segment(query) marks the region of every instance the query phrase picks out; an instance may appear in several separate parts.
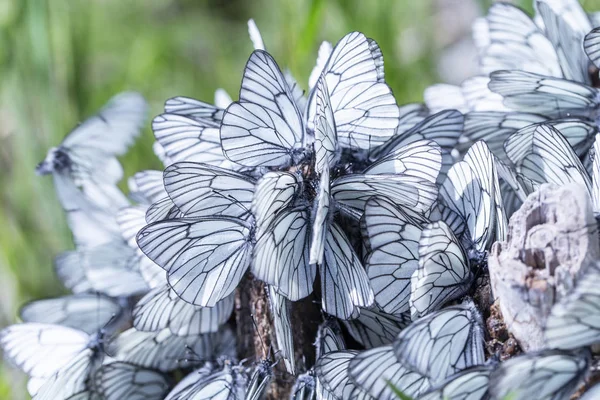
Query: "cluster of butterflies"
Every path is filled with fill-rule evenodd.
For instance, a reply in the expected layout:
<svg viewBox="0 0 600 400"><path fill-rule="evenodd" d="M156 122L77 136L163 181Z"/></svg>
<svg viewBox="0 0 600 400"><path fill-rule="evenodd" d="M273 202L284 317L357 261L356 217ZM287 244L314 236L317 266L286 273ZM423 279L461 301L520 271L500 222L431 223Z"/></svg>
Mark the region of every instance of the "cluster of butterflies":
<svg viewBox="0 0 600 400"><path fill-rule="evenodd" d="M542 183L581 183L588 188L595 213L600 211L600 138L597 134L600 100L595 84L600 64L600 35L593 28L598 17L585 14L576 0L537 0L535 19L513 5L497 3L475 25L474 33L481 60L481 74L460 86L436 85L426 90L425 103L399 106L385 80L383 54L375 41L356 31L345 36L335 45L323 42L305 94L289 71L283 71L270 55L253 20L248 29L255 48L245 66L238 102L219 89L213 105L183 96L166 100L164 113L154 118L155 152L166 168L162 171L141 171L128 180L129 197L116 186L124 174L116 157L123 154L139 132L148 111L144 99L134 92L117 95L96 115L75 128L37 167L37 173L52 175L77 248L56 257L56 273L73 295L29 303L20 312L22 322L0 332L0 343L8 360L29 375L28 391L36 399L260 399L266 395L273 375L273 359L237 362L236 339L230 324L236 288L249 274L264 283L273 323L275 355L295 381L291 399L394 399L399 392L416 399L566 399L578 388L595 364L588 347L600 341L600 265L590 265L578 278L574 290L553 307L545 329L547 348L501 362L486 356L484 323L470 297L487 277L486 256L494 242L506 240L508 218ZM321 306L323 318L315 344L317 363L308 370L296 358L291 303L309 297Z"/></svg>

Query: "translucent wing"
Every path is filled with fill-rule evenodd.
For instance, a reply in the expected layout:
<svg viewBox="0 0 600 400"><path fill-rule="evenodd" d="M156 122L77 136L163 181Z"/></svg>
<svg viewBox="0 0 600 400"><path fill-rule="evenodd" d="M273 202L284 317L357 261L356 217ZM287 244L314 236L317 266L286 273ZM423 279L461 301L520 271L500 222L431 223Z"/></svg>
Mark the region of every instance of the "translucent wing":
<svg viewBox="0 0 600 400"><path fill-rule="evenodd" d="M397 315L401 314L409 309L410 282L413 272L417 270L419 257L418 250L422 228L427 222L425 218L404 208L400 208L385 199L373 198L366 203L362 221L370 249L366 261L366 271L375 294L375 302L387 313Z"/></svg>
<svg viewBox="0 0 600 400"><path fill-rule="evenodd" d="M285 167L293 163L304 141L304 129L303 120L284 77L274 59L266 51L254 50L246 66L240 92L240 101L229 106L225 113L220 131L222 148L227 157L232 161L245 166Z"/></svg>
<svg viewBox="0 0 600 400"><path fill-rule="evenodd" d="M556 51L560 65L566 79L584 83L591 83L589 72L589 59L582 50L582 44L584 37L592 28L589 18L577 0L539 0L535 3L537 11L543 20L546 35L551 42Z"/></svg>
<svg viewBox="0 0 600 400"><path fill-rule="evenodd" d="M418 212L424 212L430 209L437 197L437 189L436 184L424 179L407 175L396 175L388 174L384 175L350 174L336 179L331 186L331 195L340 206L349 208L353 214L361 215L368 199L374 196L386 199L396 204L413 209Z"/></svg>
<svg viewBox="0 0 600 400"><path fill-rule="evenodd" d="M317 358L331 352L346 349L346 344L343 337L341 329L337 321L333 319L329 319L319 325L317 336L315 343L316 349L316 354Z"/></svg>
<svg viewBox="0 0 600 400"><path fill-rule="evenodd" d="M444 400L448 399L465 400L485 400L489 398L488 389L490 372L494 369L489 366L477 366L462 371L454 375L450 376L447 380L428 391L419 400Z"/></svg>
<svg viewBox="0 0 600 400"><path fill-rule="evenodd" d="M309 263L310 217L308 207L300 206L295 208L285 209L278 214L258 240L254 250L254 259L252 270L256 277L275 287L278 293L290 300L295 301L305 297L312 293L314 280L316 276L316 266Z"/></svg>
<svg viewBox="0 0 600 400"><path fill-rule="evenodd" d="M190 116L174 114L162 114L154 118L152 126L156 140L162 147L167 164L183 161L200 162L212 165L227 167L232 164L225 157L221 148L219 133L219 125L196 120Z"/></svg>
<svg viewBox="0 0 600 400"><path fill-rule="evenodd" d="M360 32L352 32L343 37L336 45L322 71L328 88L337 129L338 138L340 146L355 149L369 149L391 137L398 126L399 111L392 93L388 86L384 83L383 60L380 49L374 41L367 38ZM309 99L308 114L308 128L315 129L313 124L316 106L314 89Z"/></svg>
<svg viewBox="0 0 600 400"><path fill-rule="evenodd" d="M150 368L166 372L188 366L197 358L201 360L209 360L224 355L228 355L235 351L235 342L230 330L225 328L218 332L200 335L177 336L168 329L152 332L143 332L132 328L123 332L110 342L108 348L109 354L114 354L114 358L120 361L131 363L141 367ZM194 357L190 361L190 351Z"/></svg>
<svg viewBox="0 0 600 400"><path fill-rule="evenodd" d="M355 384L350 378L348 369L350 361L359 353L355 350L348 350L344 351L336 351L328 353L320 357L317 361L314 368L316 374L319 381L327 391L331 392L337 399L371 399L371 396L364 390Z"/></svg>
<svg viewBox="0 0 600 400"><path fill-rule="evenodd" d="M302 188L302 182L296 174L278 171L265 173L257 183L253 198L251 204L251 209L254 216L257 228L257 237L260 238L265 231L267 231L272 222L278 213L285 208L292 205L293 201L300 196Z"/></svg>
<svg viewBox="0 0 600 400"><path fill-rule="evenodd" d="M494 237L496 212L495 203L495 180L497 180L492 156L484 142L480 141L471 147L463 161L457 163L449 170L448 175L440 190L440 195L443 201L450 209L461 217L467 223L469 237L464 240L465 247L469 250L473 248L480 252L486 250L492 243Z"/></svg>
<svg viewBox="0 0 600 400"><path fill-rule="evenodd" d="M187 378L181 381L168 395L165 400L186 400L190 399L199 400L236 400L245 398L246 388L246 384L245 377L235 368L226 365L223 369L206 376L202 375L196 377L196 372L189 375L190 379Z"/></svg>
<svg viewBox="0 0 600 400"><path fill-rule="evenodd" d="M359 307L369 307L373 302L374 296L367 277L359 258L353 249L346 235L336 223L332 223L326 235L323 264L319 266L321 278L321 288L323 299L322 307L324 311L341 319L348 319L358 316Z"/></svg>
<svg viewBox="0 0 600 400"><path fill-rule="evenodd" d="M67 398L88 389L87 384L90 376L101 361L101 357L97 357L96 351L90 348L86 348L77 354L76 356L47 379L34 396L35 400L51 400Z"/></svg>
<svg viewBox="0 0 600 400"><path fill-rule="evenodd" d="M471 303L466 305L450 306L419 319L400 332L397 339L393 344L395 355L402 364L430 378L433 384L439 383L449 376L469 367L483 364L485 360L483 345L483 335L480 317L473 304Z"/></svg>
<svg viewBox="0 0 600 400"><path fill-rule="evenodd" d="M488 42L483 48L479 49L480 66L482 74L486 74L499 70L517 69L549 76L562 77L562 72L556 52L552 44L529 16L521 9L513 5L505 3L496 3L491 6L486 17Z"/></svg>
<svg viewBox="0 0 600 400"><path fill-rule="evenodd" d="M153 332L168 328L173 334L181 336L196 335L218 331L220 326L227 322L233 310L234 300L233 295L229 295L212 307L199 307L186 302L177 296L175 292L167 286L155 288L139 300L133 311L133 325L137 330Z"/></svg>
<svg viewBox="0 0 600 400"><path fill-rule="evenodd" d="M572 81L540 75L523 71L513 70L511 71L494 71L490 76L489 88L504 97L504 104L511 108L526 112L537 113L551 117L566 117L577 116L591 118L597 103L598 90L594 88Z"/></svg>
<svg viewBox="0 0 600 400"><path fill-rule="evenodd" d="M315 66L311 72L308 83L309 83L309 89L311 92L317 84L317 82L322 74L324 68L329 59L330 55L333 50L332 44L324 40L319 47L318 55Z"/></svg>
<svg viewBox="0 0 600 400"><path fill-rule="evenodd" d="M61 143L61 147L66 147L71 152L76 152L78 157L84 157L89 153L103 153L107 155L123 155L139 133L142 126L145 121L148 108L146 101L139 93L131 92L124 92L115 96L94 116L89 118L74 129Z"/></svg>
<svg viewBox="0 0 600 400"><path fill-rule="evenodd" d="M250 263L252 246L250 238L250 229L241 221L225 217L213 218L186 218L157 222L147 226L138 233L137 240L141 250L151 259L167 271L169 284L182 299L193 304L205 307L211 307L231 293L238 284Z"/></svg>
<svg viewBox="0 0 600 400"><path fill-rule="evenodd" d="M406 368L399 363L395 356L391 345L374 348L358 353L349 363L348 368L351 379L363 389L376 399L383 399L390 400L398 398L392 389L391 385L406 395L415 398L430 386L428 378Z"/></svg>
<svg viewBox="0 0 600 400"><path fill-rule="evenodd" d="M91 335L95 333L102 328L113 318L118 318L122 311L120 306L116 302L109 298L98 294L88 294L83 293L61 297L34 301L27 304L20 309L20 316L23 322L31 322L60 325L81 330Z"/></svg>
<svg viewBox="0 0 600 400"><path fill-rule="evenodd" d="M151 204L167 196L167 194L164 189L163 178L163 171L147 170L136 173L128 179L128 186L130 193L130 195L136 202L146 204Z"/></svg>
<svg viewBox="0 0 600 400"><path fill-rule="evenodd" d="M284 361L286 369L290 374L295 375L295 360L293 336L290 315L290 304L286 298L278 293L273 286L269 286L268 291L270 308L275 330L277 349Z"/></svg>
<svg viewBox="0 0 600 400"><path fill-rule="evenodd" d="M593 149L590 154L592 162L592 197L593 207L595 212L600 212L600 136L598 133L594 142Z"/></svg>
<svg viewBox="0 0 600 400"><path fill-rule="evenodd" d="M99 391L105 400L118 400L122 399L141 400L162 400L166 394L170 386L169 379L160 372L152 369L143 368L133 364L121 362L113 362L104 365L96 372L95 377L96 385L100 387Z"/></svg>
<svg viewBox="0 0 600 400"><path fill-rule="evenodd" d="M350 335L358 342L368 349L390 344L394 341L400 331L411 323L409 314L393 315L387 314L374 307L369 309L365 308L361 309L359 317L352 320L342 321Z"/></svg>
<svg viewBox="0 0 600 400"><path fill-rule="evenodd" d="M484 112L470 112L465 115L464 133L458 141L457 150L463 154L477 141L482 140L487 144L491 152L502 161L509 162L504 150L504 142L511 134L524 127L532 124L542 122L548 119L537 114L514 112L508 112L486 111Z"/></svg>
<svg viewBox="0 0 600 400"><path fill-rule="evenodd" d="M23 323L10 326L0 331L0 344L7 360L33 378L48 378L61 368L66 365L86 349L90 340L89 334L77 329L56 325L40 323Z"/></svg>
<svg viewBox="0 0 600 400"><path fill-rule="evenodd" d="M577 353L552 350L546 350L540 352L521 355L503 362L490 376L489 391L492 398L502 398L509 394L516 400L522 400L535 398L540 399L556 400L568 398L575 390L585 375L589 367L589 356L585 350Z"/></svg>
<svg viewBox="0 0 600 400"><path fill-rule="evenodd" d="M241 218L248 217L254 193L254 179L233 171L204 164L185 162L179 162L166 167L164 174L164 183L166 192L180 211L187 217L205 217L221 215Z"/></svg>
<svg viewBox="0 0 600 400"><path fill-rule="evenodd" d="M388 140L385 144L374 150L371 156L372 161L392 152L403 148L411 143L421 140L434 140L441 148L445 163L452 159L450 153L457 143L463 131L464 123L464 117L458 110L445 110L433 115L429 116L409 130Z"/></svg>
<svg viewBox="0 0 600 400"><path fill-rule="evenodd" d="M594 344L600 341L600 291L597 284L600 277L600 272L594 264L579 278L574 289L565 297L553 306L546 322L545 331L546 342L549 348L570 349L575 349Z"/></svg>
<svg viewBox="0 0 600 400"><path fill-rule="evenodd" d="M413 321L433 311L440 309L444 304L465 294L473 280L469 265L468 258L458 240L450 229L443 221L425 225L419 241L419 267L413 274L411 281L410 308Z"/></svg>
<svg viewBox="0 0 600 400"><path fill-rule="evenodd" d="M429 111L425 105L420 103L410 103L398 107L400 114L398 127L395 135L400 135L412 128L421 122L427 117L429 116Z"/></svg>
<svg viewBox="0 0 600 400"><path fill-rule="evenodd" d="M584 185L591 192L592 186L587 172L569 144L559 131L549 125L541 124L532 132L526 129L518 132L508 139L505 146L508 156L516 166L517 174L526 178L536 184L547 183L563 184L573 182Z"/></svg>
<svg viewBox="0 0 600 400"><path fill-rule="evenodd" d="M333 214L330 208L331 199L330 172L328 168L323 170L320 177L317 195L314 201L313 213L312 217L313 225L310 249L310 264L322 264L325 246L326 235Z"/></svg>
<svg viewBox="0 0 600 400"><path fill-rule="evenodd" d="M595 28L585 36L584 41L584 49L586 54L596 67L600 68L600 28Z"/></svg>
<svg viewBox="0 0 600 400"><path fill-rule="evenodd" d="M179 217L183 216L183 215L168 196L150 205L146 211L145 219L148 224L155 222Z"/></svg>
<svg viewBox="0 0 600 400"><path fill-rule="evenodd" d="M318 81L316 91L316 97L315 134L315 140L314 144L316 160L315 163L315 168L318 173L322 173L326 169L333 167L340 156L336 127L325 77L324 74Z"/></svg>
<svg viewBox="0 0 600 400"><path fill-rule="evenodd" d="M166 114L173 114L185 116L192 118L209 126L218 127L222 119L223 113L224 110L220 108L198 100L181 96L179 96L166 100L164 109Z"/></svg>

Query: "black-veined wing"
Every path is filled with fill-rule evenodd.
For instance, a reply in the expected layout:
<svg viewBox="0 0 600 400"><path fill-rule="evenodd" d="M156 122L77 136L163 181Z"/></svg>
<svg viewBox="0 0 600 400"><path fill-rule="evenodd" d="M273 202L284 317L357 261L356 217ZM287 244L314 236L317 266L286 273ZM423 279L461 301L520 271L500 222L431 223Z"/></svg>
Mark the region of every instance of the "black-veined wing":
<svg viewBox="0 0 600 400"><path fill-rule="evenodd" d="M205 307L211 307L231 293L242 278L251 261L252 246L252 233L250 227L243 221L227 217L214 217L210 218L184 218L157 222L147 226L138 233L137 239L140 249L151 259L167 271L169 284L181 298L193 304Z"/></svg>
<svg viewBox="0 0 600 400"><path fill-rule="evenodd" d="M547 183L564 184L574 182L584 185L591 193L592 185L587 172L572 148L562 134L555 128L550 125L540 124L533 130L526 128L517 132L506 141L505 148L507 154L516 167L518 178L524 177L533 184L534 188L526 188L532 191L541 183Z"/></svg>
<svg viewBox="0 0 600 400"><path fill-rule="evenodd" d="M329 319L319 325L319 326L315 343L317 358L334 351L345 350L346 346L339 323L333 319Z"/></svg>
<svg viewBox="0 0 600 400"><path fill-rule="evenodd" d="M229 295L212 307L205 307L195 306L182 300L169 286L165 285L152 290L139 300L133 310L133 326L138 330L151 332L169 328L172 333L179 336L196 335L212 332L217 332L221 326L228 320L233 310L234 300L233 295Z"/></svg>
<svg viewBox="0 0 600 400"><path fill-rule="evenodd" d="M415 398L430 387L430 383L428 378L403 366L398 361L395 356L391 345L387 345L360 352L349 363L348 368L351 379L375 399L392 400L398 398L392 388L392 386L400 391L407 396Z"/></svg>
<svg viewBox="0 0 600 400"><path fill-rule="evenodd" d="M165 103L164 109L166 114L174 114L189 117L198 121L207 126L217 127L218 128L222 119L224 110L221 108L192 98L181 96L168 99Z"/></svg>
<svg viewBox="0 0 600 400"><path fill-rule="evenodd" d="M471 272L468 258L458 240L450 229L443 221L428 224L424 227L419 240L418 259L418 267L411 277L410 308L413 321L433 311L440 309L444 304L465 294L472 282L473 276Z"/></svg>
<svg viewBox="0 0 600 400"><path fill-rule="evenodd" d="M269 285L268 290L268 296L275 332L277 351L283 359L287 372L293 375L296 373L293 334L290 316L291 310L291 304L285 297L279 294L273 286Z"/></svg>
<svg viewBox="0 0 600 400"><path fill-rule="evenodd" d="M580 276L573 290L553 306L547 319L544 332L546 342L549 348L570 349L575 349L594 344L600 342L600 291L598 287L598 282L600 278L600 271L598 265L589 265L584 274Z"/></svg>
<svg viewBox="0 0 600 400"><path fill-rule="evenodd" d="M275 287L278 293L290 300L295 301L305 297L312 293L314 280L316 276L316 265L309 262L310 218L309 208L305 206L283 209L273 220L257 241L254 251L252 270L256 277Z"/></svg>
<svg viewBox="0 0 600 400"><path fill-rule="evenodd" d="M588 371L590 361L588 350L582 350L578 352L570 352L555 350L542 350L544 351L525 354L512 358L502 363L490 376L489 391L492 398L499 399L509 396L515 400L537 399L542 400L556 400L569 398L573 393Z"/></svg>
<svg viewBox="0 0 600 400"><path fill-rule="evenodd" d="M94 381L97 390L104 400L120 400L124 399L135 400L162 400L168 391L170 386L170 379L159 371L147 368L140 367L131 363L119 362L113 362L103 365L95 374Z"/></svg>
<svg viewBox="0 0 600 400"><path fill-rule="evenodd" d="M333 222L327 231L325 241L323 263L318 266L321 278L322 310L341 319L349 319L358 317L361 307L368 307L374 302L374 296L367 275L358 256L352 247L345 233L337 223Z"/></svg>
<svg viewBox="0 0 600 400"><path fill-rule="evenodd" d="M371 395L353 382L350 377L348 368L351 360L359 353L355 350L347 350L343 351L336 351L328 353L320 357L317 361L314 368L318 380L326 390L334 395L336 399L356 399L365 400L372 399Z"/></svg>
<svg viewBox="0 0 600 400"><path fill-rule="evenodd" d="M155 170L147 170L136 173L127 180L131 198L138 203L147 204L151 204L167 196L167 194L164 188L163 177L163 172Z"/></svg>
<svg viewBox="0 0 600 400"><path fill-rule="evenodd" d="M387 313L397 315L401 314L409 310L410 284L412 273L418 269L418 248L422 229L428 221L419 214L411 212L410 208L399 207L387 200L375 197L369 200L366 204L362 222L370 250L366 260L366 270L378 305Z"/></svg>
<svg viewBox="0 0 600 400"><path fill-rule="evenodd" d="M203 367L202 369L194 371L179 382L167 396L164 400L237 400L245 398L246 392L247 378L241 368L227 364L222 369L214 371L210 368Z"/></svg>
<svg viewBox="0 0 600 400"><path fill-rule="evenodd" d="M597 68L600 68L600 28L595 28L586 35L584 39L584 50L589 58Z"/></svg>
<svg viewBox="0 0 600 400"><path fill-rule="evenodd" d="M81 330L91 335L104 327L106 323L112 319L119 319L122 310L118 303L110 298L97 294L82 293L66 296L41 300L33 301L22 307L19 314L23 322L32 322L59 325Z"/></svg>
<svg viewBox="0 0 600 400"><path fill-rule="evenodd" d="M514 112L482 111L480 112L470 112L465 114L464 133L459 140L456 149L463 155L476 141L483 140L487 144L491 152L497 157L504 162L509 162L504 150L504 143L509 136L523 127L533 124L546 121L547 118L537 114Z"/></svg>
<svg viewBox="0 0 600 400"><path fill-rule="evenodd" d="M576 116L594 119L598 104L598 89L580 83L518 70L494 71L490 76L489 88L504 97L504 104L511 109L517 109L521 111L540 114L550 117L569 117Z"/></svg>
<svg viewBox="0 0 600 400"><path fill-rule="evenodd" d="M164 188L175 205L187 217L205 217L221 215L242 218L249 217L250 207L253 199L255 182L252 178L234 171L205 164L186 162L178 162L167 167L164 172Z"/></svg>
<svg viewBox="0 0 600 400"><path fill-rule="evenodd" d="M395 339L400 331L411 323L410 316L408 313L397 315L387 314L375 307L370 308L361 308L359 317L355 319L342 321L348 332L353 339L368 349L392 343Z"/></svg>
<svg viewBox="0 0 600 400"><path fill-rule="evenodd" d="M400 114L398 126L395 135L400 135L412 128L421 122L428 117L430 113L428 109L424 104L420 103L410 103L398 107Z"/></svg>
<svg viewBox="0 0 600 400"><path fill-rule="evenodd" d="M566 79L589 84L592 82L589 72L590 61L582 48L582 43L586 34L593 28L589 19L578 0L536 0L535 4L537 13L542 17L546 35L556 51L561 68Z"/></svg>
<svg viewBox="0 0 600 400"><path fill-rule="evenodd" d="M476 366L462 371L456 374L451 376L446 380L425 393L419 400L445 400L449 399L456 400L489 400L488 388L490 376L494 366L486 365L484 366Z"/></svg>
<svg viewBox="0 0 600 400"><path fill-rule="evenodd" d="M316 109L314 133L315 139L314 143L315 153L315 169L320 175L326 169L333 167L341 155L338 146L338 141L335 122L326 81L324 74L318 81L316 89Z"/></svg>
<svg viewBox="0 0 600 400"><path fill-rule="evenodd" d="M491 6L485 18L487 29L483 34L488 36L487 42L479 51L479 55L481 72L486 75L497 70L516 69L537 73L549 76L562 77L563 75L555 49L543 32L525 12L512 4L504 3L496 3ZM475 36L478 30L473 30Z"/></svg>
<svg viewBox="0 0 600 400"><path fill-rule="evenodd" d="M42 323L22 323L20 324L12 325L0 331L0 344L7 360L27 374L31 381L28 385L28 391L37 398L52 399L68 397L84 389L82 380L85 381L90 368L92 359L96 353L91 344L93 337L84 331L64 326ZM70 373L73 381L64 380ZM54 393L59 397L51 397ZM64 386L59 385L62 381Z"/></svg>
<svg viewBox="0 0 600 400"><path fill-rule="evenodd" d="M255 50L250 57L246 66L240 92L240 101L232 103L225 112L220 131L221 145L226 156L235 163L249 167L263 166L268 167L286 167L299 161L304 144L304 123L288 85L275 60L265 51Z"/></svg>
<svg viewBox="0 0 600 400"><path fill-rule="evenodd" d="M485 360L483 342L483 335L481 318L473 303L470 302L466 304L447 307L419 319L401 331L393 345L396 356L402 364L430 378L433 384L438 384L451 375L469 367L483 364Z"/></svg>
<svg viewBox="0 0 600 400"><path fill-rule="evenodd" d="M181 161L199 162L224 167L230 167L234 165L226 159L221 148L219 132L219 125L210 124L203 121L199 121L189 116L174 114L162 114L154 118L152 126L156 140L161 146L164 152L165 164L169 164Z"/></svg>
<svg viewBox="0 0 600 400"><path fill-rule="evenodd" d="M383 60L380 49L376 43L358 32L352 32L343 37L336 45L323 68L319 73L324 75L329 92L340 146L357 150L367 150L383 142L393 135L398 125L399 111L390 88L384 83ZM309 98L307 115L308 127L314 129L314 118L316 111L315 89L313 89Z"/></svg>
<svg viewBox="0 0 600 400"><path fill-rule="evenodd" d="M590 152L591 164L592 174L591 172L592 184L592 201L594 212L600 212L600 134L596 134L596 136L593 147Z"/></svg>
<svg viewBox="0 0 600 400"><path fill-rule="evenodd" d="M464 116L458 110L445 110L436 114L429 116L406 132L393 137L384 144L373 151L371 155L371 160L374 161L382 157L395 151L399 150L412 143L421 140L433 140L439 145L442 151L443 163L445 166L452 163L452 159L451 152L456 146L463 132L464 122Z"/></svg>
<svg viewBox="0 0 600 400"><path fill-rule="evenodd" d="M108 345L108 351L116 360L131 363L142 367L155 369L166 372L179 368L188 367L200 361L215 359L221 356L233 356L235 352L235 338L229 328L225 327L216 332L199 335L191 335L181 336L173 334L168 328L153 332L144 332L131 328L119 334Z"/></svg>
<svg viewBox="0 0 600 400"><path fill-rule="evenodd" d="M256 185L250 207L257 227L257 237L260 238L263 233L267 231L272 222L280 211L293 205L294 200L300 197L303 189L303 182L297 174L279 171L273 171L267 173L260 178Z"/></svg>
<svg viewBox="0 0 600 400"><path fill-rule="evenodd" d="M316 380L312 371L310 371L299 375L296 379L292 388L290 396L290 400L317 400L316 387Z"/></svg>

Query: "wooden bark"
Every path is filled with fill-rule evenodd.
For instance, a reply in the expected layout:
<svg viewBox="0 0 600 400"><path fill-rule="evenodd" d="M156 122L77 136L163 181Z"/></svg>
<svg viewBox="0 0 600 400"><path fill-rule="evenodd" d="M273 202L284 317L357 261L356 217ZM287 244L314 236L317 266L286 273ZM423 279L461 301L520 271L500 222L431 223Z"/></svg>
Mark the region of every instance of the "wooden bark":
<svg viewBox="0 0 600 400"><path fill-rule="evenodd" d="M540 349L544 346L543 327L552 305L572 289L579 273L600 256L597 227L587 190L582 186L575 184L560 186L546 184L528 197L521 208L512 215L509 225L507 241L494 243L488 261L493 294L498 304L507 327L514 336L523 350L528 351Z"/></svg>
<svg viewBox="0 0 600 400"><path fill-rule="evenodd" d="M275 341L275 332L264 283L254 278L252 274L248 274L242 281L238 288L236 293L235 316L237 328L237 347L239 358L247 363L255 363L263 359L274 358L271 346ZM296 359L296 370L300 373L312 366L315 360L315 355L313 343L315 338L320 316L319 306L313 301L314 297L310 296L292 304L291 319ZM283 361L279 361L273 369L274 375L266 398L269 400L288 399L296 377L287 373Z"/></svg>

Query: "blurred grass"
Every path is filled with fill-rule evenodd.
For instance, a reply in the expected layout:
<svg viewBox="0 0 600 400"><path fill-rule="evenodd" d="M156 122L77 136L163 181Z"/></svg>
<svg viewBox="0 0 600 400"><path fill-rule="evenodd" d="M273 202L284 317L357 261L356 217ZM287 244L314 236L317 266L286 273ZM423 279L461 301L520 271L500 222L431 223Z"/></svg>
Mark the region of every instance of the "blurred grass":
<svg viewBox="0 0 600 400"><path fill-rule="evenodd" d="M422 89L436 81L434 56L438 50L432 43L434 30L433 0L415 1L379 0L375 3L356 0L128 0L2 0L0 7L0 327L12 322L19 305L30 299L57 295L64 292L53 273L52 260L60 251L72 248L71 238L53 190L51 179L34 176L34 167L45 155L48 148L58 143L75 124L93 113L112 95L123 90L138 90L151 103L151 116L158 114L165 99L179 94L211 101L215 89L222 87L236 98L243 68L252 48L247 36L246 20L253 16L262 32L268 49L283 67L288 67L304 87L315 60L320 40L336 41L349 31L359 30L378 41L386 58L386 78L400 103L422 100ZM137 143L122 160L127 176L138 170L161 167L151 149L153 139L149 123ZM0 366L0 399L24 398L22 389L11 391L17 375L10 369ZM600 0L586 1L593 8L597 8ZM415 47L407 54L407 47Z"/></svg>

